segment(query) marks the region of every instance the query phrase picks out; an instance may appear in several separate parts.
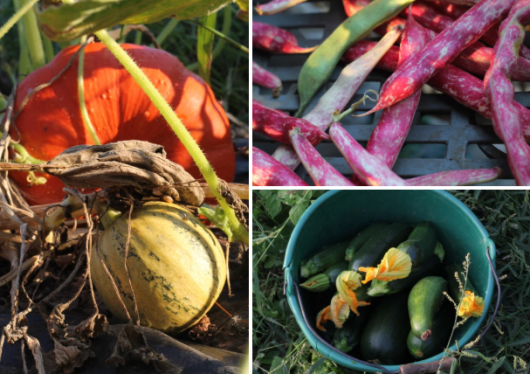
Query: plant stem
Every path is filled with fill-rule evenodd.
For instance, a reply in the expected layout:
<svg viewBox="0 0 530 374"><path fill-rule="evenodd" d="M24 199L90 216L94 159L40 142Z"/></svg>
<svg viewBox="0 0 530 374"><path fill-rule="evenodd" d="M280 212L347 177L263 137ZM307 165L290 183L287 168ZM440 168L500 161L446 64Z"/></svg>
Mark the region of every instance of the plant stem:
<svg viewBox="0 0 530 374"><path fill-rule="evenodd" d="M179 20L174 18L171 18L170 20L165 26L160 33L156 38L157 43L161 46L164 41L168 37L179 22ZM153 46L152 43L151 46Z"/></svg>
<svg viewBox="0 0 530 374"><path fill-rule="evenodd" d="M170 106L143 72L134 62L130 56L113 40L105 30L101 30L95 33L97 37L101 40L131 75L148 96L161 113L191 156L208 184L209 187L225 213L236 237L244 243L248 243L249 237L247 230L237 218L233 209L229 206L224 197L220 194L221 186L219 180L212 167L195 141Z"/></svg>
<svg viewBox="0 0 530 374"><path fill-rule="evenodd" d="M84 126L90 134L92 140L96 145L100 145L101 143L97 135L93 125L88 114L84 93L84 46L82 46L79 54L78 63L78 73L77 77L78 89L78 94L80 110ZM81 43L85 45L86 39L86 35L81 38Z"/></svg>
<svg viewBox="0 0 530 374"><path fill-rule="evenodd" d="M38 26L35 13L33 9L29 9L24 15L23 18L26 41L28 47L33 69L37 69L45 65L46 63L44 51L40 32ZM23 7L29 4L34 3L34 0L29 0Z"/></svg>
<svg viewBox="0 0 530 374"><path fill-rule="evenodd" d="M135 39L134 44L139 45L141 45L142 37L142 32L137 30L135 33Z"/></svg>
<svg viewBox="0 0 530 374"><path fill-rule="evenodd" d="M196 24L201 27L202 27L211 32L217 36L225 40L229 43L236 47L238 49L244 52L248 55L250 50L246 47L240 44L227 36L216 30L193 19L189 19L188 21L189 21Z"/></svg>
<svg viewBox="0 0 530 374"><path fill-rule="evenodd" d="M43 35L42 38L46 60L48 63L53 59L55 54L53 46L52 41L47 38L47 37Z"/></svg>
<svg viewBox="0 0 530 374"><path fill-rule="evenodd" d="M19 21L26 12L32 8L34 4L35 4L39 1L37 0L30 0L13 15L0 29L0 39L10 30L13 25ZM16 4L15 7L16 9Z"/></svg>
<svg viewBox="0 0 530 374"><path fill-rule="evenodd" d="M18 68L19 80L20 82L22 80L22 76L29 74L32 70L31 63L29 57L25 36L24 30L24 26L22 22L17 22L18 33L19 37L20 52L19 57L19 64ZM13 0L14 8L17 13L20 11L21 7L20 0Z"/></svg>

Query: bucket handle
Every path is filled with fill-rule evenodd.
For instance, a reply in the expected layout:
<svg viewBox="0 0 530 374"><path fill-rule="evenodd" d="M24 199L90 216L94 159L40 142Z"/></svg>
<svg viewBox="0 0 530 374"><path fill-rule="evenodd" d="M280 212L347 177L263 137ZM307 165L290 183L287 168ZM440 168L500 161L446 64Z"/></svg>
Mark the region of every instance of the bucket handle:
<svg viewBox="0 0 530 374"><path fill-rule="evenodd" d="M418 374L435 373L438 369L441 360L429 363L421 364L413 364L401 365L399 370L395 371L391 371L380 365L366 362L353 357L339 350L324 340L314 328L312 324L308 319L302 303L300 291L298 284L292 280L292 283L296 291L297 300L300 306L301 313L306 326L319 341L320 342L338 354L346 357L351 360L377 369L387 374ZM481 332L479 341L487 333L496 317L500 305L501 295L501 287L490 254L490 247L486 245L486 254L489 264L491 272L495 280L497 287L497 300L493 315L485 329ZM443 357L442 370L449 369L452 363L456 359L453 357ZM284 282L284 295L285 293L285 287L288 282Z"/></svg>

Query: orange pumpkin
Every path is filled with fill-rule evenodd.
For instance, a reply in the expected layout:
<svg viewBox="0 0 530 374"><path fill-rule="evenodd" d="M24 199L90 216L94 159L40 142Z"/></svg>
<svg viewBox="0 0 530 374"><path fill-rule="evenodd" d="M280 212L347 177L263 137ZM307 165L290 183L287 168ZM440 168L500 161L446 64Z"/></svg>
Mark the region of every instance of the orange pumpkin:
<svg viewBox="0 0 530 374"><path fill-rule="evenodd" d="M117 141L135 139L148 141L164 146L169 159L180 164L197 179L202 178L190 155L151 101L129 74L102 43L91 43L85 47L84 76L85 100L88 114L102 144ZM162 50L131 44L121 45L140 67L168 102L204 152L219 177L227 181L232 181L235 173L235 158L228 119L221 105L217 102L211 89L200 77L186 69L176 57ZM53 84L33 94L14 123L20 134L20 142L33 158L48 161L69 147L81 144L94 144L82 121L77 90L78 57L70 66ZM50 63L27 76L19 86L14 110L19 108L24 98L36 87L51 80L66 66L79 47L74 45L61 51ZM14 171L11 175L31 204L44 204L57 202L62 199L64 185L57 178L45 175L47 184L30 186L27 181L28 173ZM17 132L11 131L12 138L17 139Z"/></svg>

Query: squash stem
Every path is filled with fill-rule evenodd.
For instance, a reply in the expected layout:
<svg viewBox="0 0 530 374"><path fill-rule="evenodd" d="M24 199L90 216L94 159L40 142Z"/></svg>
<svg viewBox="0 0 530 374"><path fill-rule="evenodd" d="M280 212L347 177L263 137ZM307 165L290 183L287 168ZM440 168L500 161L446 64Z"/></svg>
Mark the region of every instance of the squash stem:
<svg viewBox="0 0 530 374"><path fill-rule="evenodd" d="M78 84L78 96L80 109L83 123L90 135L95 145L102 145L97 135L93 125L88 114L84 93L84 46L82 46L78 59L78 74L77 78ZM86 36L81 37L81 43L84 44L86 43Z"/></svg>
<svg viewBox="0 0 530 374"><path fill-rule="evenodd" d="M29 55L24 30L24 26L22 22L17 22L18 33L19 37L20 50L19 59L18 73L19 77L18 80L21 81L25 75L29 74L32 70L31 61L30 63ZM20 0L13 0L14 8L16 12L19 12L21 8Z"/></svg>
<svg viewBox="0 0 530 374"><path fill-rule="evenodd" d="M52 41L45 36L43 34L42 38L44 49L45 54L46 58L46 62L51 62L55 55L54 49Z"/></svg>
<svg viewBox="0 0 530 374"><path fill-rule="evenodd" d="M22 18L33 6L35 4L39 1L37 0L30 0L15 13L0 29L0 39ZM24 36L20 36L21 38Z"/></svg>
<svg viewBox="0 0 530 374"><path fill-rule="evenodd" d="M243 224L238 220L234 211L228 204L225 199L220 193L221 188L219 180L212 167L199 147L189 132L184 126L174 111L139 67L135 63L132 59L110 36L106 30L101 30L95 33L97 37L101 40L131 75L144 91L166 120L184 146L190 154L209 186L214 196L225 213L237 239L248 244L249 236L247 231Z"/></svg>
<svg viewBox="0 0 530 374"><path fill-rule="evenodd" d="M46 63L45 55L40 32L38 26L37 22L36 15L33 9L29 9L23 16L24 27L26 40L28 47L33 69L37 69L45 65ZM28 4L34 3L34 0L29 0L24 4L23 8Z"/></svg>

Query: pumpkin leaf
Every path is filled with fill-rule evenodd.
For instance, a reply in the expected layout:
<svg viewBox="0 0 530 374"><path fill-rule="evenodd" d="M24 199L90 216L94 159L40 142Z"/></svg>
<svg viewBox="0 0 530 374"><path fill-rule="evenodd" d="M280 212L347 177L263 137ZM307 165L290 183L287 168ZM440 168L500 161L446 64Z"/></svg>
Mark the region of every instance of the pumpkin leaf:
<svg viewBox="0 0 530 374"><path fill-rule="evenodd" d="M230 0L160 0L156 1L148 0L84 0L73 3L59 3L48 0L36 5L35 9L41 30L45 36L54 41L68 41L78 37L120 24L143 24L156 22L164 18L172 16L178 19L186 19L200 17L214 13L222 7L230 3Z"/></svg>
<svg viewBox="0 0 530 374"><path fill-rule="evenodd" d="M198 213L204 216L214 224L226 234L229 242L236 240L239 240L235 236L231 228L227 217L222 209L218 206L215 207L215 211L210 205L205 204L198 209Z"/></svg>
<svg viewBox="0 0 530 374"><path fill-rule="evenodd" d="M211 68L213 57L213 50L214 34L200 25L198 29L197 54L199 75L210 85L210 80ZM201 25L205 25L215 29L216 24L217 14L215 13L201 17L200 21Z"/></svg>

